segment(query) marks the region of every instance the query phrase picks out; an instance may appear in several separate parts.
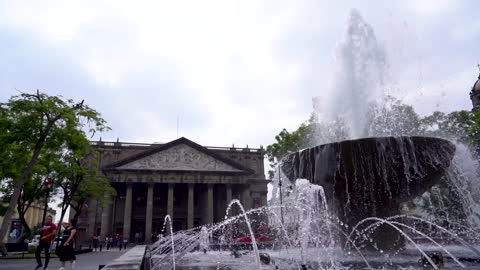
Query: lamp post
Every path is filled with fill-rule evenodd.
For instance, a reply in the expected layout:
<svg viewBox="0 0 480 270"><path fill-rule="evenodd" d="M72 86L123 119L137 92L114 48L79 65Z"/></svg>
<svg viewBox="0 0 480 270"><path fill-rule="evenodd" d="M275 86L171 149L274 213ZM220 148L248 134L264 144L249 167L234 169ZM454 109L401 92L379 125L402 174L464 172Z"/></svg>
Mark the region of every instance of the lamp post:
<svg viewBox="0 0 480 270"><path fill-rule="evenodd" d="M46 217L47 213L48 205L48 199L50 191L50 187L53 183L54 182L52 178L46 178L43 183L43 185L46 189L46 192L44 205L44 209L42 223L42 227L45 226Z"/></svg>

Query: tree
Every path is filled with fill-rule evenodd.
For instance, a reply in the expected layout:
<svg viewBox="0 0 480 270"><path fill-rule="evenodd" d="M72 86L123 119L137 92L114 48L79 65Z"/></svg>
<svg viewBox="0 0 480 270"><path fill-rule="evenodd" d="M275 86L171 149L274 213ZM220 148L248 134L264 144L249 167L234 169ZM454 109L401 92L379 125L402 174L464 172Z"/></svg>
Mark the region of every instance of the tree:
<svg viewBox="0 0 480 270"><path fill-rule="evenodd" d="M90 146L85 145L85 148L68 152L63 158L63 162L56 169L58 181L58 186L61 190L63 194L63 199L61 205L61 213L60 222L62 221L68 207L71 206L75 211L74 220L78 220L78 215L80 214L85 203L88 199L95 198L100 204L105 205L109 203L111 197L114 193L115 189L111 187L109 180L105 177L98 175L98 167L96 161L97 153L93 151Z"/></svg>
<svg viewBox="0 0 480 270"><path fill-rule="evenodd" d="M381 103L372 104L369 109L368 118L366 129L368 136L385 136L416 135L424 134L424 130L420 116L417 114L412 106L404 104L399 100L388 95Z"/></svg>
<svg viewBox="0 0 480 270"><path fill-rule="evenodd" d="M26 239L26 238L30 237L31 233L31 229L28 224L25 218L26 213L32 204L39 199L44 196L45 192L43 188L42 189L43 177L40 175L36 175L36 176L29 178L25 183L22 188L21 196L17 199L17 210L19 217L21 223L24 229L24 233L22 236L22 240Z"/></svg>
<svg viewBox="0 0 480 270"><path fill-rule="evenodd" d="M432 113L432 114L421 119L422 124L425 130L424 135L444 138L457 141L458 142L466 144L470 144L474 143L474 132L476 121L474 112L462 110L460 111L455 111L448 114L436 111Z"/></svg>
<svg viewBox="0 0 480 270"><path fill-rule="evenodd" d="M96 199L100 205L105 206L111 203L111 196L115 195L115 189L111 185L110 181L105 177L96 175L98 176L89 177L84 180L79 186L78 190L73 196L70 202L70 206L75 210L75 215L71 218L75 221L78 221L78 218L84 207L86 203L92 199Z"/></svg>
<svg viewBox="0 0 480 270"><path fill-rule="evenodd" d="M0 157L4 158L16 153L23 153L27 156L17 169L17 175L14 179L15 184L9 204L0 228L0 246L2 253L7 253L3 241L5 236L24 183L31 175L34 167L44 149L56 151L83 143L88 143L85 132L92 133L109 129L98 112L81 102L77 103L70 99L66 100L58 96L50 96L38 91L33 94L24 93L11 97L7 103L0 103Z"/></svg>
<svg viewBox="0 0 480 270"><path fill-rule="evenodd" d="M39 157L38 161L35 165L30 176L26 180L22 187L21 194L18 199L17 210L18 215L24 229L24 233L21 240L23 240L31 235L31 229L25 218L27 212L33 203L37 202L41 199L46 200L45 205L49 200L44 196L48 195L46 188L44 185L45 180L48 179L51 173L51 164L56 161L56 157L49 153L42 152L42 153ZM14 190L15 183L14 178L3 178L3 186L0 187L0 191L4 194L7 203L10 199ZM11 164L19 161L18 159L7 161Z"/></svg>
<svg viewBox="0 0 480 270"><path fill-rule="evenodd" d="M270 162L270 167L273 169L276 165L278 161L289 153L299 150L308 146L308 137L312 134L311 127L308 123L302 123L298 129L290 133L285 127L275 138L276 142L272 144L267 146L265 150L265 154ZM274 174L273 170L269 170L269 176L271 180Z"/></svg>

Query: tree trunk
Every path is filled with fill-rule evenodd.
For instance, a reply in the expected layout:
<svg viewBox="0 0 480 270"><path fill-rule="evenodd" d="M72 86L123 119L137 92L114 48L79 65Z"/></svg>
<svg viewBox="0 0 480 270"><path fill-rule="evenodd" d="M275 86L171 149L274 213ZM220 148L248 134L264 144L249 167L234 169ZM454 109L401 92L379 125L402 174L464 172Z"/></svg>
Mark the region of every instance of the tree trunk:
<svg viewBox="0 0 480 270"><path fill-rule="evenodd" d="M82 199L77 202L77 206L75 208L71 203L70 205L75 211L75 213L73 217L72 216L72 220L76 223L78 222L79 214L80 216L82 209L83 211L83 206L86 200L84 199Z"/></svg>
<svg viewBox="0 0 480 270"><path fill-rule="evenodd" d="M35 147L35 149L31 159L25 168L24 168L22 173L16 184L8 207L3 219L2 224L0 228L0 252L4 255L8 254L7 253L4 241L4 239L7 233L10 222L18 201L23 186L27 178L30 174L39 157L47 136L50 130L54 123L48 123L44 133L39 139Z"/></svg>
<svg viewBox="0 0 480 270"><path fill-rule="evenodd" d="M19 211L19 218L24 229L24 233L21 238L22 242L26 239L28 239L29 238L31 234L31 230L28 224L25 219L25 212L21 213Z"/></svg>
<svg viewBox="0 0 480 270"><path fill-rule="evenodd" d="M70 202L66 203L65 201L65 197L64 196L64 200L62 204L61 211L61 215L58 224L57 235L56 239L57 237L56 243L57 241L56 247L58 247L60 243L61 223L62 224L64 216L65 216L66 212L67 209L70 204ZM71 201L71 200L72 199L68 200ZM66 196L68 195L63 195Z"/></svg>
<svg viewBox="0 0 480 270"><path fill-rule="evenodd" d="M25 214L28 208L23 204L21 202L20 197L17 206L17 213L18 211L19 218L24 229L24 233L22 234L21 239L22 242L26 239L31 235L31 230L28 224L25 219Z"/></svg>

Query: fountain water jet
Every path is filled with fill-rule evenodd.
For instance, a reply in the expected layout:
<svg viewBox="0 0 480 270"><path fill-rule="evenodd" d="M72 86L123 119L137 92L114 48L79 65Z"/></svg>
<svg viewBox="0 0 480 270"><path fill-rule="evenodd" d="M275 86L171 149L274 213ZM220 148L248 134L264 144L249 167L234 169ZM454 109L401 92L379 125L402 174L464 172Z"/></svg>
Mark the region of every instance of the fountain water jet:
<svg viewBox="0 0 480 270"><path fill-rule="evenodd" d="M262 269L260 262L260 257L257 244L250 222L248 218L245 210L243 206L238 199L233 199L228 205L226 212L225 219L229 218L228 217L229 212L232 206L235 204L239 206L243 214L243 216L248 227L252 241L253 249L254 249L255 259L259 269Z"/></svg>
<svg viewBox="0 0 480 270"><path fill-rule="evenodd" d="M172 256L173 270L175 270L176 265L175 260L175 252L174 243L173 232L172 221L170 215L167 214L164 219L164 225L163 223L162 233L164 233L167 224L169 225L171 242ZM170 223L167 223L167 219L168 221Z"/></svg>
<svg viewBox="0 0 480 270"><path fill-rule="evenodd" d="M398 229L400 228L394 226L394 225L404 227L412 231L417 234L418 234L427 239L445 252L461 267L463 268L466 266L460 262L457 258L446 249L437 242L427 235L419 231L412 227L402 223L394 221L389 221L389 219L381 219L373 217L369 217L362 221L362 223L364 222L371 221L375 221L375 222L371 224L363 230L361 232L365 232L373 229L374 230L379 227L376 225L383 224L387 224ZM352 241L347 242L347 244L349 243L354 244L356 240L352 240ZM347 236L349 240L351 235Z"/></svg>

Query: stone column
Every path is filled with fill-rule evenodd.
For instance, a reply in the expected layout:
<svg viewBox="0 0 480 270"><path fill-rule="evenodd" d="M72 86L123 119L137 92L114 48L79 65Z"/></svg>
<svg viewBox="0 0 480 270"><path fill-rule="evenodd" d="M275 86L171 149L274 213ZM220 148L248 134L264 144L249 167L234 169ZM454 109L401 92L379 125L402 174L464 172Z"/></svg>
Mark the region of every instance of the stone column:
<svg viewBox="0 0 480 270"><path fill-rule="evenodd" d="M91 199L88 206L88 214L87 233L87 239L91 239L96 233L95 228L96 224L96 218L97 202L95 199Z"/></svg>
<svg viewBox="0 0 480 270"><path fill-rule="evenodd" d="M213 223L213 184L207 184L207 210L206 223L209 224Z"/></svg>
<svg viewBox="0 0 480 270"><path fill-rule="evenodd" d="M116 233L116 226L115 228L116 219L117 209L116 211L117 205L117 196L113 196L112 199L112 213L110 223L110 229L112 233Z"/></svg>
<svg viewBox="0 0 480 270"><path fill-rule="evenodd" d="M232 185L230 184L226 184L226 202L223 209L223 215L225 215L229 204L232 200L233 199L232 192ZM229 212L229 215L230 217L234 215L236 207L232 207L235 209L231 209Z"/></svg>
<svg viewBox="0 0 480 270"><path fill-rule="evenodd" d="M227 205L231 202L232 198L232 189L231 184L226 184L226 203Z"/></svg>
<svg viewBox="0 0 480 270"><path fill-rule="evenodd" d="M188 205L187 209L188 211L187 224L187 228L189 229L194 227L194 184L192 183L193 184L188 184Z"/></svg>
<svg viewBox="0 0 480 270"><path fill-rule="evenodd" d="M131 222L132 206L132 183L126 183L126 190L125 211L124 215L123 234L123 239L129 241L130 239Z"/></svg>
<svg viewBox="0 0 480 270"><path fill-rule="evenodd" d="M247 187L243 190L242 198L243 197L242 205L243 205L245 210L249 210L251 207L251 201L250 190L249 186L245 186Z"/></svg>
<svg viewBox="0 0 480 270"><path fill-rule="evenodd" d="M145 241L148 243L152 242L151 241L152 231L152 227L153 207L153 201L154 183L148 183L147 199L146 206L146 214L145 235Z"/></svg>
<svg viewBox="0 0 480 270"><path fill-rule="evenodd" d="M105 240L105 239L109 232L110 234L110 225L111 213L112 205L110 201L110 204L104 207L103 206L101 217L101 235L100 233L101 240Z"/></svg>
<svg viewBox="0 0 480 270"><path fill-rule="evenodd" d="M174 188L175 184L173 183L169 183L168 186L167 208L167 214L169 215L173 225L173 214L174 200ZM169 234L170 232L170 224L167 222L165 229L166 233Z"/></svg>

